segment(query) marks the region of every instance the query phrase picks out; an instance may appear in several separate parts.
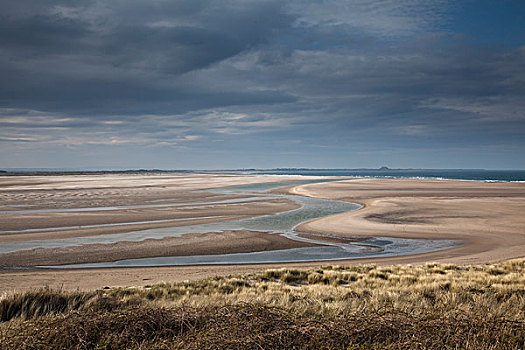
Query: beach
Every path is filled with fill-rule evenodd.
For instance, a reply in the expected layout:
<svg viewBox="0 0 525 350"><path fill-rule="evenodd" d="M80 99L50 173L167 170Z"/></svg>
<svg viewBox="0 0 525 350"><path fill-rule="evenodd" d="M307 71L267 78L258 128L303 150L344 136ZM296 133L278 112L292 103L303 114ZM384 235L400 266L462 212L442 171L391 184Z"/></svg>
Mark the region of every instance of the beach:
<svg viewBox="0 0 525 350"><path fill-rule="evenodd" d="M422 263L428 261L444 263L467 264L485 263L523 257L525 252L525 184L521 183L410 179L358 179L333 183L306 185L290 189L292 193L309 196L337 199L362 203L364 208L353 213L338 215L313 221L300 226L299 230L346 235L371 236L378 235L393 237L433 239L459 239L464 243L450 250L415 256L386 259L384 260L393 263Z"/></svg>
<svg viewBox="0 0 525 350"><path fill-rule="evenodd" d="M231 253L242 253L313 247L318 245L256 230L230 230L222 232L193 233L177 237L131 241L123 240L109 244L92 244L64 247L29 249L0 254L0 290L4 292L45 287L86 290L107 287L145 285L169 281L194 280L212 276L252 272L281 266L308 267L332 264L345 265L374 262L380 265L399 264L421 264L427 262L474 264L511 259L525 256L525 183L413 179L343 179L296 176L203 174L110 174L104 175L8 176L0 178L0 192L2 196L0 245L21 244L25 242L82 239L96 239L103 236L122 235L142 230L169 230L197 224L211 224L271 215L298 209L298 204L286 198L259 199L236 193L217 193L212 190L219 188L278 182L285 186L290 182L332 180L332 182L309 183L274 189L272 193L338 200L364 205L362 209L313 220L298 226L298 231L316 236L327 235L325 242L372 236L435 240L457 240L459 244L449 249L422 254L333 261L260 264L51 270L33 268L39 265L55 265L167 256L212 255Z"/></svg>

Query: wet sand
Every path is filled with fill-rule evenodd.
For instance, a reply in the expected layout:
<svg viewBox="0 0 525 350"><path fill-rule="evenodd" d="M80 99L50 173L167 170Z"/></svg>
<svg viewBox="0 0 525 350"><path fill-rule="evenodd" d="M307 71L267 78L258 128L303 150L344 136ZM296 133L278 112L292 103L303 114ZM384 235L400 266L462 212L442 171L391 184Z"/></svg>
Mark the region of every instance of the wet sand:
<svg viewBox="0 0 525 350"><path fill-rule="evenodd" d="M373 261L379 264L423 263L429 261L463 263L481 263L525 256L525 183L485 183L469 181L357 179L347 181L297 186L289 189L290 193L321 198L337 199L364 204L365 208L358 211L315 220L299 227L304 233L331 234L326 240L344 240L353 236L384 236L414 238L439 238L464 240L465 244L445 251L401 257L365 259L318 263L265 264L224 266L199 266L48 271L44 270L0 270L0 291L24 290L46 286L68 289L90 289L108 286L126 286L151 284L166 281L175 281L262 270L267 268L285 266L306 267L332 264L353 264ZM241 197L191 192L200 189L243 184L280 181L285 178L272 176L185 175L112 175L18 177L0 179L3 210L66 208L135 205L158 203L184 203L213 201ZM288 248L306 245L279 236L250 231L244 232L232 231L221 234L189 235L180 238L54 249L40 249L15 253L0 254L0 266L28 266L40 264L98 261L110 255L113 261L125 258L169 255L217 254ZM203 220L215 222L279 212L295 208L296 204L286 200L274 200L267 202L252 202L240 204L210 204L184 210L176 207L132 209L106 212L96 210L82 213L24 214L3 214L0 218L0 227L3 231L30 228L67 226L152 220L190 218L196 216L222 216ZM46 232L0 235L0 243L12 240L30 240L128 231L135 228L165 227L188 224L183 221L172 223L128 225L90 229L61 230ZM306 179L289 176L289 180Z"/></svg>
<svg viewBox="0 0 525 350"><path fill-rule="evenodd" d="M4 233L0 232L0 243L66 238L94 236L104 234L120 233L154 228L186 226L196 224L221 222L271 214L294 209L298 207L295 203L282 198L282 200L273 200L227 204L201 205L186 209L173 208L158 210L147 209L137 210L116 210L100 212L95 211L87 213L49 213L25 215L0 215L0 227L2 231L45 228L45 231L29 231ZM97 225L116 225L103 227L88 227ZM49 231L52 227L56 230Z"/></svg>
<svg viewBox="0 0 525 350"><path fill-rule="evenodd" d="M170 256L213 255L227 253L244 253L282 249L317 246L316 244L307 243L290 240L279 235L253 231L240 230L238 231L226 231L218 233L194 234L187 234L182 237L172 237L160 239L148 239L138 242L121 242L109 244L94 244L64 248L38 249L2 254L2 263L4 267L27 267L43 265L59 265L114 261L129 259Z"/></svg>

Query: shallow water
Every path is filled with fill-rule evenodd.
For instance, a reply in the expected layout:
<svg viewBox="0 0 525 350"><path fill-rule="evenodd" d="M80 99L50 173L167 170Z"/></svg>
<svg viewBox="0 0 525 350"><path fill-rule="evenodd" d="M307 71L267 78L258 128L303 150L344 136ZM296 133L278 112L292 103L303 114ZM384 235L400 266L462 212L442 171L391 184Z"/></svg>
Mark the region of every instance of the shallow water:
<svg viewBox="0 0 525 350"><path fill-rule="evenodd" d="M141 267L164 266L199 265L241 264L256 263L277 263L294 262L325 261L385 256L417 254L450 248L451 241L435 240L392 239L381 237L374 237L368 241L366 245L348 244L335 244L330 246L298 248L259 252L213 255L205 255L130 259L111 262L64 265L52 266L44 266L48 268L90 268L113 267Z"/></svg>
<svg viewBox="0 0 525 350"><path fill-rule="evenodd" d="M287 198L299 204L300 208L278 214L220 223L200 224L178 227L149 229L119 234L102 235L54 240L9 243L0 245L0 253L10 252L27 249L68 247L96 243L108 244L125 241L141 241L147 239L161 239L167 237L179 237L185 234L219 232L227 230L253 230L282 235L290 239L321 244L325 246L299 248L248 253L191 256L183 257L163 257L121 260L112 262L50 266L42 266L46 268L75 268L98 267L195 265L208 264L234 264L288 262L323 261L360 258L417 254L446 249L458 245L459 241L388 238L382 237L372 237L357 243L341 243L327 242L311 238L299 237L295 229L299 224L313 219L360 209L360 205L347 202L289 195L280 195L266 194L269 190L280 187L304 183L323 182L327 180L310 180L285 183L272 183L237 186L211 190L210 192L225 194L253 195L254 200L264 199ZM252 198L244 198L245 202Z"/></svg>
<svg viewBox="0 0 525 350"><path fill-rule="evenodd" d="M247 198L232 198L234 199L229 199L217 201L181 203L161 204L147 204L141 205L119 206L91 207L69 208L60 208L38 209L5 210L0 210L0 214L28 214L51 213L74 212L108 211L119 210L154 208L167 208L176 207L179 209L190 209L196 206L239 203L246 202ZM268 198L266 197L250 197L249 201L265 200Z"/></svg>
<svg viewBox="0 0 525 350"><path fill-rule="evenodd" d="M295 225L308 220L332 214L340 213L357 209L359 205L351 203L296 196L279 196L269 195L264 199L272 199L285 197L294 200L303 207L274 215L268 215L250 219L233 221L221 223L200 224L177 227L154 228L123 233L118 233L60 239L4 243L0 244L0 253L5 253L38 248L60 248L92 244L108 244L126 241L138 242L147 239L161 239L167 237L179 237L185 234L194 233L203 233L219 232L229 230L254 230L282 234L292 231ZM258 195L255 199L260 200Z"/></svg>
<svg viewBox="0 0 525 350"><path fill-rule="evenodd" d="M62 231L80 229L100 228L107 227L129 226L138 225L160 223L165 223L185 221L192 221L199 220L212 219L224 217L224 215L218 215L214 216L190 217L183 218L142 221L124 222L118 223L98 224L84 225L68 226L50 227L35 229L28 229L8 231L0 231L0 235L27 233L34 233L56 231Z"/></svg>

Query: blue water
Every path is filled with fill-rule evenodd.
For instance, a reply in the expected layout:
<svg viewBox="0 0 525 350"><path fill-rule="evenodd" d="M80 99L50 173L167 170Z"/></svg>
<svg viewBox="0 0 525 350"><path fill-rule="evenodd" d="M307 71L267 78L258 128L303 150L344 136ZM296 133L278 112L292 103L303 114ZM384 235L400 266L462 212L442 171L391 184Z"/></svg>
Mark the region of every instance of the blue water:
<svg viewBox="0 0 525 350"><path fill-rule="evenodd" d="M428 170L396 170L394 169L382 170L337 169L283 169L281 170L259 170L234 172L232 173L255 174L292 175L321 176L367 177L390 178L423 178L446 179L472 180L481 181L500 181L504 182L517 181L525 181L525 170L448 170L444 169Z"/></svg>

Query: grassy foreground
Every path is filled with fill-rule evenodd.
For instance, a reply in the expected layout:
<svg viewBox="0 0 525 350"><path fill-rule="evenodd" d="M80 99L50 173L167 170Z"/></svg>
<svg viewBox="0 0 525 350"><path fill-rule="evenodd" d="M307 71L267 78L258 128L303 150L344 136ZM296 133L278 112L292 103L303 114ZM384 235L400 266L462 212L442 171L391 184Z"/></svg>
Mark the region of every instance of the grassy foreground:
<svg viewBox="0 0 525 350"><path fill-rule="evenodd" d="M0 301L0 349L289 349L525 349L525 259L497 264L477 266L440 265L381 267L370 265L350 267L326 267L309 270L270 270L260 273L180 283L161 284L143 288L122 288L89 292L67 292L44 290L4 296Z"/></svg>

